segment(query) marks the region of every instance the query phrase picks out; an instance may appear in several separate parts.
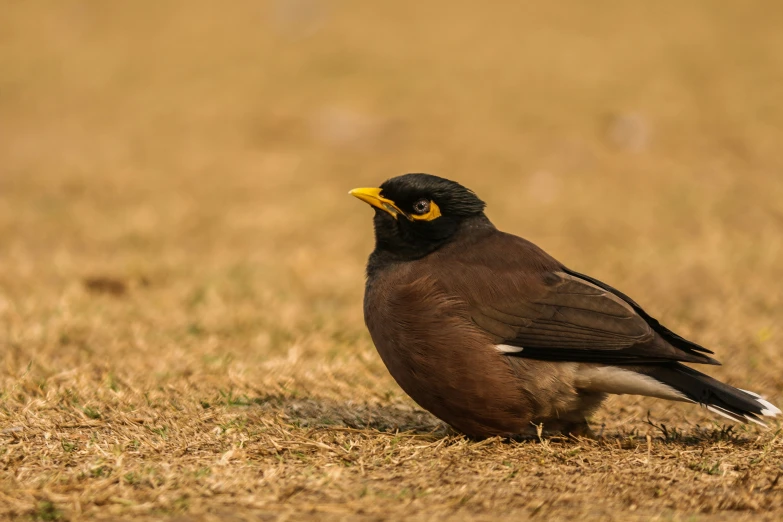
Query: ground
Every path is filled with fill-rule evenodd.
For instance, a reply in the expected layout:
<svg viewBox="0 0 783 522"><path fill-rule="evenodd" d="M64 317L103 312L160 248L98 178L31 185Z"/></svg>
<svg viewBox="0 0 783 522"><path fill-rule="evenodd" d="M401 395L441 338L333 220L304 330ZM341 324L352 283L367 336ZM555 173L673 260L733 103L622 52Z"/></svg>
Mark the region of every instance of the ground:
<svg viewBox="0 0 783 522"><path fill-rule="evenodd" d="M494 223L539 244L573 269L593 275L631 295L670 328L715 350L724 366L705 368L710 374L783 404L783 154L783 4L776 2L496 2L380 2L300 0L168 3L138 2L10 2L0 18L0 519L339 520L594 520L751 521L783 519L783 443L777 421L768 428L728 424L698 407L634 397L612 397L590 421L600 440L473 441L462 437L416 406L389 377L364 328L361 305L366 257L372 248L371 211L346 192L409 171L426 171L461 181L486 200Z"/></svg>

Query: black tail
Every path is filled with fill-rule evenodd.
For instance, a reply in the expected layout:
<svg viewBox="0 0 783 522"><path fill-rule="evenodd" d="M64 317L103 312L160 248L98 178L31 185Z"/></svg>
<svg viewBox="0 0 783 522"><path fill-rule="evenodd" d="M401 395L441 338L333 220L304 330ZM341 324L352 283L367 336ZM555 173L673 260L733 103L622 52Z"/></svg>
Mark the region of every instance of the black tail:
<svg viewBox="0 0 783 522"><path fill-rule="evenodd" d="M675 363L667 366L652 366L645 368L641 372L675 389L689 399L704 406L709 410L736 421L745 423L749 421L766 426L760 417L776 417L782 411L756 393L732 387L695 370L679 363Z"/></svg>

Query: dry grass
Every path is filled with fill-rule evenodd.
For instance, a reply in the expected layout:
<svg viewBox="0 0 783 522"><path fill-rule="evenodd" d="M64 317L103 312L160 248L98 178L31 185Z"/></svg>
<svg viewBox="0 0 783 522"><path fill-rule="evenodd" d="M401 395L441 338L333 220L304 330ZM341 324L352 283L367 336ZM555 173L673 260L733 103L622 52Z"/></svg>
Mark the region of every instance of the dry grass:
<svg viewBox="0 0 783 522"><path fill-rule="evenodd" d="M783 203L783 10L780 2L508 2L470 6L453 2L296 1L168 4L143 2L12 2L0 17L0 517L43 520L97 518L204 520L394 519L779 520L783 513L783 447L777 425L768 431L724 424L697 408L629 397L611 399L593 421L605 425L603 441L467 441L415 406L387 375L365 331L361 314L364 261L371 248L370 212L345 192L406 171L429 171L462 181L486 199L496 224L535 241L575 269L593 274L631 294L672 328L716 349L725 365L710 372L736 385L761 391L783 403Z"/></svg>

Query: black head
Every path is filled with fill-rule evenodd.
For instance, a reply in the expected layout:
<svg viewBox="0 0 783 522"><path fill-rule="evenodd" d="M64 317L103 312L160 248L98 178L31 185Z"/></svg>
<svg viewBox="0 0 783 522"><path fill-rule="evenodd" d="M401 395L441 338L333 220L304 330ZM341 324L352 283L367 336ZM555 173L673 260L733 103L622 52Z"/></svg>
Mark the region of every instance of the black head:
<svg viewBox="0 0 783 522"><path fill-rule="evenodd" d="M407 174L386 180L379 188L353 189L351 194L373 206L376 211L374 220L376 241L376 253L385 252L398 259L416 259L424 256L448 242L459 229L462 223L472 218L482 217L485 204L472 191L453 181L427 174Z"/></svg>

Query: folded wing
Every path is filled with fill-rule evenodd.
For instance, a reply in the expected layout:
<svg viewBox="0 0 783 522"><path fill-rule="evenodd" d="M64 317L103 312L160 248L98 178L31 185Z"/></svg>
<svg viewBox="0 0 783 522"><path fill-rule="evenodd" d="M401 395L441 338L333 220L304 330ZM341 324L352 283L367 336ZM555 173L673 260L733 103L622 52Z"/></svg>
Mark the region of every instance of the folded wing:
<svg viewBox="0 0 783 522"><path fill-rule="evenodd" d="M503 251L504 256L484 256L479 253L466 253L448 286L454 285L454 293L466 299L473 322L490 336L501 351L510 355L537 359L582 362L598 362L610 364L629 364L677 361L710 364L720 364L707 355L712 352L673 333L647 314L639 305L624 294L599 281L569 270L531 243L517 237L499 233L493 240L503 245L488 246L493 251Z"/></svg>

